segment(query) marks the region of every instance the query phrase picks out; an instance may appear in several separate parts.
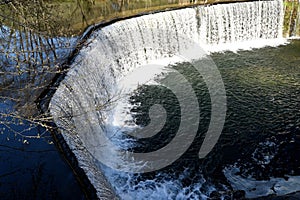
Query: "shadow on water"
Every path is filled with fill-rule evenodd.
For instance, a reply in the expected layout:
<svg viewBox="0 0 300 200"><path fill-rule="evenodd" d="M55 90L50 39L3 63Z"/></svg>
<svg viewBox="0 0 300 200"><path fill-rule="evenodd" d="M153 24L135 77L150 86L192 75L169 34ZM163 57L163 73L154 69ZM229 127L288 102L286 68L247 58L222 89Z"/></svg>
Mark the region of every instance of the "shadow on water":
<svg viewBox="0 0 300 200"><path fill-rule="evenodd" d="M300 114L299 110L300 94L300 70L299 65L300 59L299 55L300 49L300 40L294 40L288 45L275 48L266 48L250 51L242 51L237 54L232 53L216 54L212 56L222 75L225 84L228 101L228 109L225 127L220 140L220 144L217 148L222 148L222 144L230 144L218 154L227 162L233 162L230 160L245 159L250 159L252 153L258 147L260 142L273 141L298 144L300 129ZM271 173L276 173L276 167L281 168L278 176L292 172L289 168L293 163L299 166L298 158L289 160L288 156L278 155L288 160L280 164L278 163L269 166L272 168ZM270 173L264 172L256 175L258 179L263 179L270 176ZM299 152L299 146L295 145L289 153L293 157L294 152ZM298 176L300 172L297 172Z"/></svg>
<svg viewBox="0 0 300 200"><path fill-rule="evenodd" d="M244 193L236 192L237 188L231 187L226 176L226 168L238 168L239 172L234 174L249 180L265 181L266 188L270 179L282 178L287 181L292 176L300 176L300 161L299 157L300 149L300 56L300 40L292 40L288 45L277 47L269 47L247 51L217 53L210 55L220 70L226 89L228 107L225 125L218 143L210 154L204 160L199 160L197 156L210 119L210 98L205 84L187 63L179 64L173 67L182 73L192 84L194 90L199 100L200 110L200 125L197 137L188 151L170 166L158 171L145 174L138 174L129 178L121 174L110 178L120 194L125 196L129 195L154 198L155 194L174 198L183 193L185 197L202 198L209 196L217 198L222 196L228 198L233 195L238 195L237 199L244 198ZM133 120L140 126L146 126L149 122L148 110L154 104L161 103L168 112L168 122L164 127L169 127L166 135L160 133L150 138L149 144L142 140L137 140L137 145L130 150L138 152L146 152L155 150L171 140L178 127L178 119L180 112L174 95L164 88L146 85L139 88L131 98ZM255 193L256 188L247 188L246 184L244 190L254 190L249 192L248 196L254 194L256 198L260 196L259 192ZM299 190L298 184L294 183L285 189L293 192ZM120 176L124 178L122 183ZM168 76L172 76L171 72ZM276 192L280 193L280 189Z"/></svg>
<svg viewBox="0 0 300 200"><path fill-rule="evenodd" d="M54 145L50 134L43 126L6 115L10 113L16 113L27 116L34 116L37 112L34 102L35 98L44 88L56 73L60 73L58 67L72 49L76 38L65 38L60 36L78 35L89 25L121 16L128 16L143 12L187 5L195 2L185 1L163 1L159 0L145 1L101 1L97 0L87 1L53 1L47 4L35 5L28 0L21 3L14 1L0 4L0 46L1 59L0 72L0 164L0 199L85 199L83 193L77 183L73 173L61 157ZM205 172L213 175L216 180L225 179L222 170L225 164L232 164L239 159L245 169L240 173L245 176L250 174L258 179L264 179L271 176L299 175L299 160L297 156L299 151L299 101L299 56L300 48L299 41L294 41L289 46L277 48L266 48L249 52L214 54L213 58L221 72L226 86L229 105L226 127L219 143L211 155L210 159L204 160ZM269 141L277 145L276 154L271 162L256 161L261 159L259 153L253 162L253 153L259 146L256 141L264 142ZM186 185L193 183L194 179L185 178L182 182ZM185 159L189 163L194 157L187 153ZM209 118L209 113L203 112L202 119ZM296 10L294 4L288 5L290 10ZM292 32L291 25L287 25L286 31ZM212 163L208 160L221 161ZM7 35L3 36L6 31Z"/></svg>

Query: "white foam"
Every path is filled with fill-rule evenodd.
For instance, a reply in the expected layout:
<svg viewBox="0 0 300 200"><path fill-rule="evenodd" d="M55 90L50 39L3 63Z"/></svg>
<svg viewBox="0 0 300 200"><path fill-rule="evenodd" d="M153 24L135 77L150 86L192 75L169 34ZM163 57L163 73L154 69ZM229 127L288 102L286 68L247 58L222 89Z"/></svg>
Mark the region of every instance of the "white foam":
<svg viewBox="0 0 300 200"><path fill-rule="evenodd" d="M72 137L77 136L82 146L88 149L88 145L101 145L100 133L107 131L112 135L117 130L123 128L125 119L130 119L130 115L126 110L130 109L127 100L128 96L117 103L117 108L110 105L98 108L103 105L115 95L120 97L131 92L141 84L155 84L155 77L163 71L168 62L160 62L163 58L167 60L189 49L192 41L201 46L205 52L218 52L228 50L234 51L270 46L274 46L286 43L282 38L283 5L281 0L261 1L196 7L148 15L117 22L94 32L88 40L85 47L81 51L75 60L68 74L55 93L51 101L50 110L55 121L65 132L65 137ZM129 186L129 191L119 191L121 198L139 197L167 197L173 194L167 191L175 185L176 179L159 183L155 180L147 180L154 183L153 188L143 187L137 188L139 184L147 185L148 181ZM102 154L106 159L115 160L114 149L108 149L108 152L91 152ZM108 170L103 170L107 177L117 190L122 190L122 186L118 187L118 179L110 179ZM183 199L193 193L182 194L180 190L174 198ZM93 176L86 166L85 170L92 183L96 184ZM159 66L154 65L154 68L139 68L150 64L154 61L158 61ZM72 114L71 119L64 117L67 112ZM131 146L131 140L120 141ZM95 186L100 195L101 187ZM122 178L122 173L115 175ZM128 182L132 178L129 173ZM93 165L92 160L88 165ZM183 187L178 187L183 191Z"/></svg>
<svg viewBox="0 0 300 200"><path fill-rule="evenodd" d="M266 196L270 195L275 194L278 196L289 194L295 192L300 191L300 176L287 176L288 178L287 180L283 178L276 178L272 177L271 176L269 180L257 180L251 177L245 178L235 174L240 171L239 168L235 167L224 168L224 174L230 183L234 190L244 190L246 193L246 198L254 198Z"/></svg>
<svg viewBox="0 0 300 200"><path fill-rule="evenodd" d="M174 200L192 199L197 200L199 199L204 200L208 199L209 193L217 189L213 185L207 186L207 190L205 193L201 192L201 188L206 181L203 177L199 176L199 178L194 180L196 183L192 185L187 187L183 186L182 181L184 178L190 176L189 170L184 170L181 175L177 179L173 179L171 174L159 174L156 178L152 179L147 179L136 183L140 176L124 173L117 173L112 170L108 168L104 168L105 174L109 181L115 183L114 185L118 195L122 197L123 200L142 199L156 200L159 199ZM159 176L164 178L158 178Z"/></svg>
<svg viewBox="0 0 300 200"><path fill-rule="evenodd" d="M288 40L289 39L281 38L277 38L273 39L259 39L248 41L237 42L232 44L222 44L207 46L205 48L208 52L212 53L228 51L237 52L241 50L251 50L266 47L277 47L281 45L285 45L289 43Z"/></svg>
<svg viewBox="0 0 300 200"><path fill-rule="evenodd" d="M120 97L120 100L112 112L111 118L106 123L111 124L115 127L126 130L132 130L132 128L138 128L134 123L132 124L126 123L133 120L131 116L130 109L135 105L129 104L129 98L138 87L142 85L159 85L155 78L162 77L162 73L167 73L172 71L168 66L175 63L184 61L180 57L176 56L171 57L173 58L168 58L155 60L148 63L139 67L134 70L130 71L126 76L122 76L117 82L117 92Z"/></svg>

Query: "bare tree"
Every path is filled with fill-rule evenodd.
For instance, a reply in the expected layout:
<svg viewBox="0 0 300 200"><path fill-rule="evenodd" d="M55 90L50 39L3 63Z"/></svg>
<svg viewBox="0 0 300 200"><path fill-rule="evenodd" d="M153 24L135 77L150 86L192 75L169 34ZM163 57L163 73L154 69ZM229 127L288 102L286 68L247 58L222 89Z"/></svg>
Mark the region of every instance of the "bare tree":
<svg viewBox="0 0 300 200"><path fill-rule="evenodd" d="M54 5L49 4L45 1L41 0L23 0L19 1L13 0L0 2L0 101L12 101L16 109L8 111L0 112L0 122L9 128L12 122L8 122L7 119L17 122L22 123L22 121L26 121L32 124L47 126L44 122L51 118L40 115L35 103L36 99L39 95L46 87L56 74L62 72L61 64L66 58L75 46L75 40L69 37L63 37L69 33L58 17L53 14ZM15 133L25 137L22 133Z"/></svg>
<svg viewBox="0 0 300 200"><path fill-rule="evenodd" d="M76 46L76 37L72 37L74 33L81 33L77 30L75 31L71 25L75 20L71 17L80 14L82 26L89 26L89 15L92 11L92 7L95 3L95 0L74 0L72 5L76 5L60 13L61 8L56 7L59 5L47 0L6 0L0 2L0 102L9 101L14 103L14 109L9 111L2 111L0 106L0 124L2 124L16 134L22 137L32 138L33 137L39 138L43 135L29 136L24 134L24 132L18 132L12 129L11 125L15 123L22 123L26 122L33 124L32 129L36 126L42 126L47 129L51 128L47 122L52 122L52 117L39 112L41 111L37 108L36 100L47 87L54 77L65 72L63 64Z"/></svg>

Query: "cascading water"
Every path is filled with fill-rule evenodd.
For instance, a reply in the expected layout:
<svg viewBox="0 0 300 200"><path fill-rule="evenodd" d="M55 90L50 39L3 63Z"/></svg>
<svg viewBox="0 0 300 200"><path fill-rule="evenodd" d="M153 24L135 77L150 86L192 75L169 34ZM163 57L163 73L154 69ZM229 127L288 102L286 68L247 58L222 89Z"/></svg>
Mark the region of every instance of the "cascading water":
<svg viewBox="0 0 300 200"><path fill-rule="evenodd" d="M205 51L196 53L199 58L204 57L204 52L218 52L224 50L232 50L256 48L268 45L278 45L286 41L282 38L283 8L283 2L277 1L260 1L195 7L146 15L117 22L93 32L71 66L65 78L60 84L50 103L50 110L55 122L60 129L66 141L78 159L80 167L84 169L91 182L97 190L99 197L109 199L116 198L109 183L105 179L101 170L104 170L104 174L113 176L110 169L99 164L99 157L106 159L110 162L119 162L118 158L125 155L119 155L114 148L96 148L103 144L103 134L111 139L117 135L115 131L126 131L135 129L139 126L133 123L129 124L124 120L132 120L124 107L128 101L127 93L133 91L140 85L154 83L154 79L163 72L168 64L185 60L179 57L181 52L194 50L190 48L195 43ZM142 79L128 78L131 74L141 66L149 65L157 62L162 66L148 71L142 71ZM155 180L149 180L150 185L158 190L170 186L176 182L168 179L169 186L161 186L155 185ZM130 199L130 190L127 195L117 188L117 182L111 182L117 191L121 198ZM130 148L133 142L127 139L118 142ZM189 198L188 194L180 194L179 199ZM160 194L155 194L151 196L143 196L155 199ZM132 167L128 162L116 164ZM200 185L206 181L201 177L198 183ZM130 176L130 174L124 174L120 172L119 176ZM129 87L128 80L134 81ZM110 181L117 181L110 177ZM190 60L198 58L194 56Z"/></svg>

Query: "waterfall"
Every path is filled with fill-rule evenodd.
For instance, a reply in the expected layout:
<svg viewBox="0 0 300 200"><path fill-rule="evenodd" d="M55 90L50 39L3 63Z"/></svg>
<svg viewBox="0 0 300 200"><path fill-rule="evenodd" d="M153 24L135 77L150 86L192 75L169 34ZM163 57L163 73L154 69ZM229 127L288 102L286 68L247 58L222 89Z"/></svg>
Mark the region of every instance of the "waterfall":
<svg viewBox="0 0 300 200"><path fill-rule="evenodd" d="M99 197L109 199L116 198L110 191L112 187L104 179L98 163L93 155L99 155L111 161L117 156L115 150L110 148L88 148L91 146L96 147L103 145L102 134L110 136L109 127L113 125L110 119L114 118L114 102L118 100L120 80L142 65L152 63L158 60L166 60L169 64L181 51L190 50L192 43L196 43L206 52L212 52L226 50L236 50L240 48L250 48L275 43L282 39L283 10L283 3L279 0L273 1L261 1L202 6L150 14L117 22L93 32L70 67L69 72L56 91L50 103L50 112L68 144L78 159L79 165L84 170L97 191ZM200 58L204 53L197 52ZM157 69L158 75L162 69Z"/></svg>

